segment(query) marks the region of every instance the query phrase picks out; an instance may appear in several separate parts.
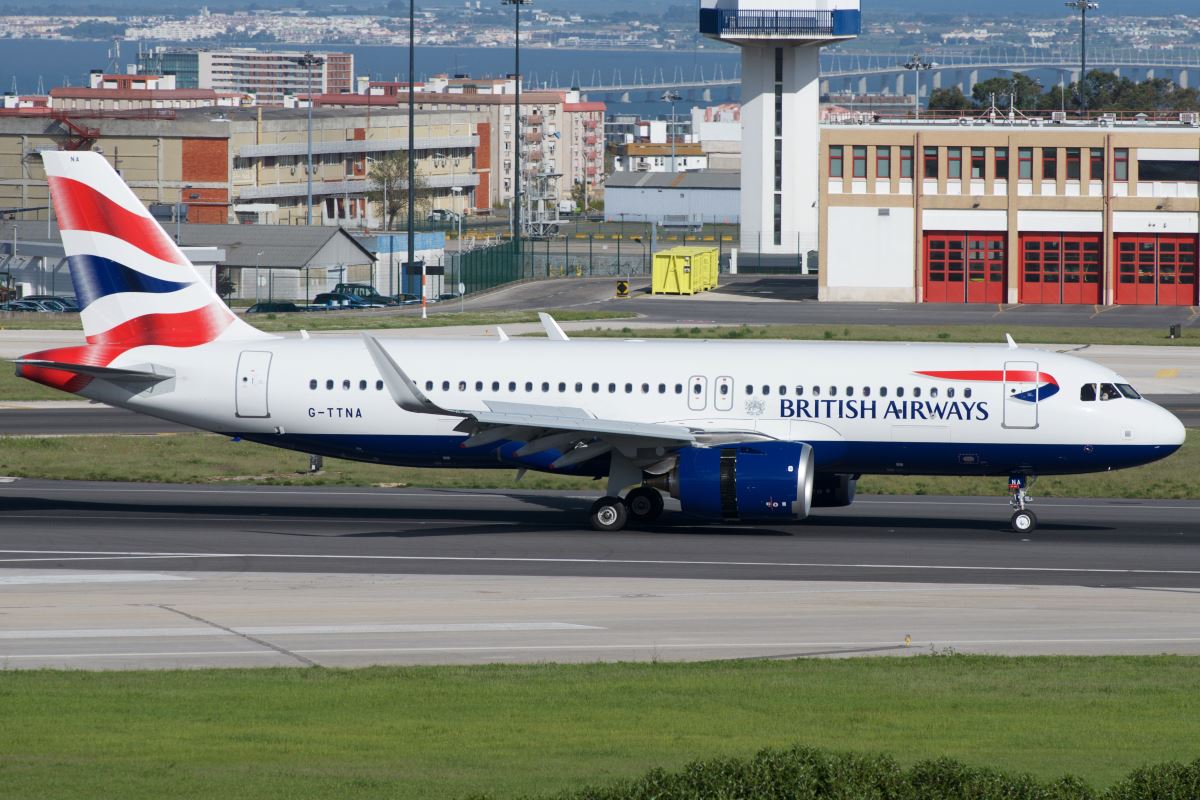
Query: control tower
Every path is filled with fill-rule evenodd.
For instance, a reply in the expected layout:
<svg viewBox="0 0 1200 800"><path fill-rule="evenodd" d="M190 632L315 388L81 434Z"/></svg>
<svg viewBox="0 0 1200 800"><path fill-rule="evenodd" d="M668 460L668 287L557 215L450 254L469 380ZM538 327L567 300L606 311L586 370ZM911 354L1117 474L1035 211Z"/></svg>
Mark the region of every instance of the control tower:
<svg viewBox="0 0 1200 800"><path fill-rule="evenodd" d="M819 102L819 56L821 46L854 38L861 32L860 0L701 0L699 25L702 35L741 46L742 108L741 251L769 255L790 255L817 249L818 214Z"/></svg>

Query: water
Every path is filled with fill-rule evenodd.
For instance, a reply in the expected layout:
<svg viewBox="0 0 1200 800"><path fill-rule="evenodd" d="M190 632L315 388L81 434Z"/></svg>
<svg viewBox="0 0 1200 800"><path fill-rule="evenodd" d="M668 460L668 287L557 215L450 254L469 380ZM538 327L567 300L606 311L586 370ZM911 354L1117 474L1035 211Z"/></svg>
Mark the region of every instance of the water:
<svg viewBox="0 0 1200 800"><path fill-rule="evenodd" d="M710 79L720 72L729 79L737 75L739 57L735 48L676 51L654 50L580 50L525 47L521 55L527 88L613 83L615 69L627 83L633 81L637 72L645 82L704 77ZM0 88L9 92L15 80L18 93L34 93L40 80L46 90L61 85L87 86L90 70L108 67L108 41L4 40L0 45ZM513 51L509 48L445 47L418 47L416 51L416 73L419 79L435 73L466 73L476 77L498 77L513 72ZM407 47L400 46L329 45L312 49L354 53L356 73L383 80L404 79L407 69ZM665 114L663 103L645 93L634 93L627 104L606 99L611 113ZM137 42L122 42L122 64L137 61ZM738 90L715 92L712 103L736 98ZM277 45L278 49L303 49L292 45Z"/></svg>

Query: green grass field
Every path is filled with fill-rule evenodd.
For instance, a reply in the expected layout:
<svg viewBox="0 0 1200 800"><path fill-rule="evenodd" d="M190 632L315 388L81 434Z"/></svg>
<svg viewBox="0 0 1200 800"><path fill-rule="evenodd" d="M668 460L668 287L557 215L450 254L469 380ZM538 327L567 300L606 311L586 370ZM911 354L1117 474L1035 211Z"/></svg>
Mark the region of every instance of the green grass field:
<svg viewBox="0 0 1200 800"><path fill-rule="evenodd" d="M1050 779L1071 772L1101 788L1138 765L1172 759L1191 761L1200 751L1200 660L1192 658L1000 658L940 656L878 659L419 668L214 670L107 673L40 671L0 672L5 734L0 737L0 797L25 798L366 798L454 798L481 791L503 798L546 793L638 775L653 767L674 768L699 757L747 755L762 747L798 744L893 755L903 763L940 756Z"/></svg>
<svg viewBox="0 0 1200 800"><path fill-rule="evenodd" d="M0 360L0 401L79 400L69 394L40 385L16 376L14 366L11 362Z"/></svg>
<svg viewBox="0 0 1200 800"><path fill-rule="evenodd" d="M302 454L247 442L233 442L221 436L198 433L156 436L0 437L0 474L20 477L76 480L157 481L185 483L215 483L315 485L410 486L435 488L576 489L599 492L603 485L591 480L530 472L518 483L513 470L489 470L397 468L326 458L324 471L314 475L306 473L307 458ZM1041 478L1032 489L1033 496L1183 499L1200 497L1200 431L1190 429L1186 446L1168 459L1143 467L1111 473ZM1002 478L965 478L866 476L859 482L859 491L867 494L1004 495L1008 481Z"/></svg>
<svg viewBox="0 0 1200 800"><path fill-rule="evenodd" d="M1059 327L994 324L990 325L822 325L818 324L714 326L679 326L671 328L639 328L635 323L617 328L596 328L571 333L575 337L729 339L773 339L829 341L932 342L1004 344L1007 332L1021 345L1066 344L1168 346L1200 346L1200 329L1185 328L1180 339L1170 339L1165 324L1162 329L1087 327Z"/></svg>

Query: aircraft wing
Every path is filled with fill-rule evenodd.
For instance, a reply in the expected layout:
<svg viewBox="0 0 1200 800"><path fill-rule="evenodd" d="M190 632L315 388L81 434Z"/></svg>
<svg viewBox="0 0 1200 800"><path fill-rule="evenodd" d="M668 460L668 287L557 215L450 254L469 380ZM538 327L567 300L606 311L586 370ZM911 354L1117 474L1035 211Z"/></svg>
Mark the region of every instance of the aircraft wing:
<svg viewBox="0 0 1200 800"><path fill-rule="evenodd" d="M496 401L485 401L487 411L445 408L436 404L424 394L373 336L362 334L367 347L391 396L399 407L409 412L462 418L456 430L470 434L463 444L467 447L480 446L504 440L525 442L515 455L521 457L553 449L564 454L551 465L556 468L579 464L615 450L636 464L653 464L661 461L673 451L695 443L696 436L689 428L678 425L602 419L581 408L566 407Z"/></svg>

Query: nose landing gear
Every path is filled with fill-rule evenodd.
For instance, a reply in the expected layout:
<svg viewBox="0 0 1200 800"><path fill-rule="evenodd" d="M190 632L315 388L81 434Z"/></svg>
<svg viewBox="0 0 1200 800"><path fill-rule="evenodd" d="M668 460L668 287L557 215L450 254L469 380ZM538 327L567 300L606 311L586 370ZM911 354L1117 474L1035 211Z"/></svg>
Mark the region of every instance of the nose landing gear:
<svg viewBox="0 0 1200 800"><path fill-rule="evenodd" d="M1034 531L1037 526L1037 518L1033 511L1027 508L1027 504L1031 503L1032 499L1026 491L1036 478L1027 481L1026 475L1017 473L1010 476L1009 489L1011 496L1010 504L1014 510L1011 519L1011 525L1014 531L1021 533L1028 533Z"/></svg>

